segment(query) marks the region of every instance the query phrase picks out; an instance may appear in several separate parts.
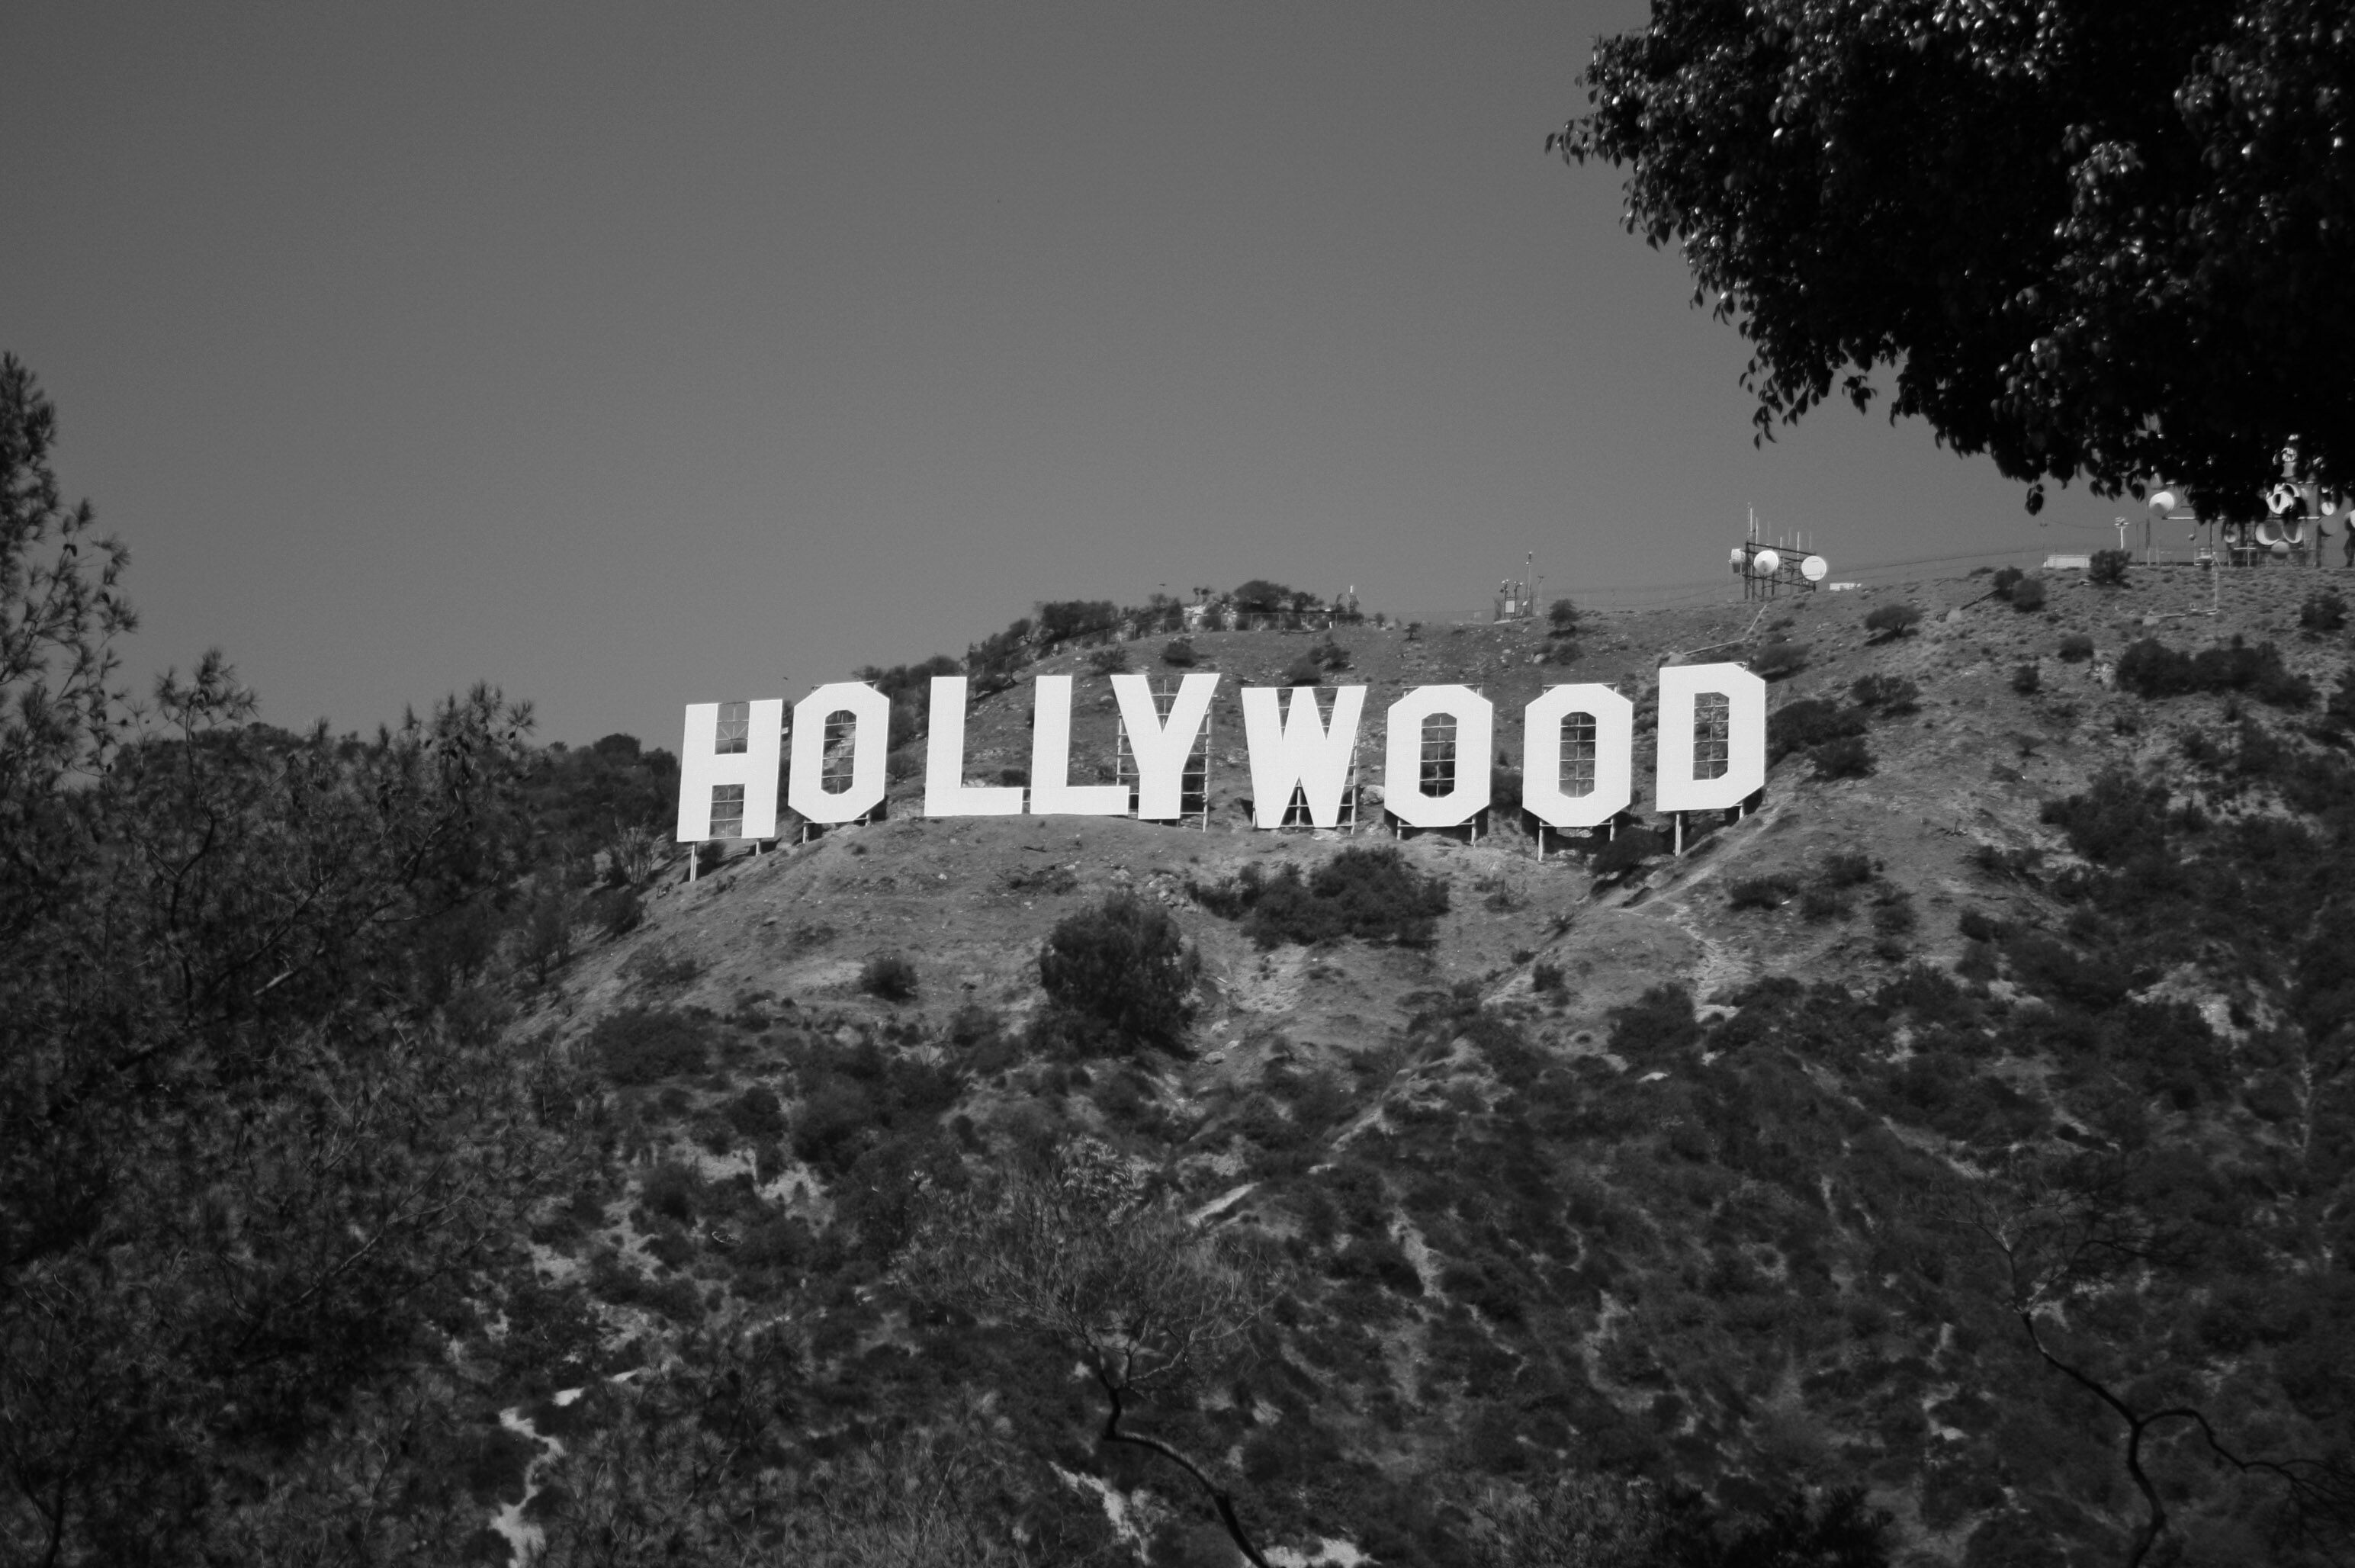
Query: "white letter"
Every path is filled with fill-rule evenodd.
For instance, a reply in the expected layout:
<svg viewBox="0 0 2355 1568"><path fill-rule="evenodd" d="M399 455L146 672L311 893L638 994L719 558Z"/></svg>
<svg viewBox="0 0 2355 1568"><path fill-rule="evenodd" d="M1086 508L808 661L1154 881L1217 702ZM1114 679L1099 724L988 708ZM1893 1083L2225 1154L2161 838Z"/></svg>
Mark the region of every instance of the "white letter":
<svg viewBox="0 0 2355 1568"><path fill-rule="evenodd" d="M887 788L885 748L890 715L890 701L868 684L839 681L820 687L795 705L787 804L809 822L850 823L883 801ZM848 742L851 757L851 784L840 793L829 794L823 788L826 720L836 713L847 711L854 719Z"/></svg>
<svg viewBox="0 0 2355 1568"><path fill-rule="evenodd" d="M1738 664L1725 663L1704 666L1666 667L1659 671L1658 734L1656 793L1657 809L1665 812L1732 808L1764 785L1765 778L1765 681ZM1726 704L1724 772L1710 777L1697 777L1696 700L1706 694L1722 697Z"/></svg>
<svg viewBox="0 0 2355 1568"><path fill-rule="evenodd" d="M1156 713L1147 677L1141 674L1115 674L1111 677L1137 773L1137 816L1144 820L1172 820L1182 815L1184 770L1209 710L1220 677L1213 673L1186 674L1175 697L1166 728Z"/></svg>
<svg viewBox="0 0 2355 1568"><path fill-rule="evenodd" d="M987 816L1022 814L1024 791L1018 786L967 786L963 784L964 740L966 715L967 678L962 676L934 676L931 682L924 815L929 817Z"/></svg>
<svg viewBox="0 0 2355 1568"><path fill-rule="evenodd" d="M1255 827L1279 827L1295 787L1303 791L1314 827L1330 828L1337 826L1341 794L1346 787L1366 692L1364 686L1336 687L1332 720L1328 729L1317 710L1315 688L1292 688L1287 711L1279 716L1279 688L1243 688L1241 695L1253 796Z"/></svg>
<svg viewBox="0 0 2355 1568"><path fill-rule="evenodd" d="M1411 827L1433 827L1455 826L1469 820L1489 802L1493 707L1485 698L1460 684L1417 688L1391 707L1387 718L1384 805L1391 814ZM1422 741L1424 720L1444 714L1456 720L1452 788L1443 796L1422 793Z"/></svg>
<svg viewBox="0 0 2355 1568"><path fill-rule="evenodd" d="M1074 786L1069 783L1071 676L1039 676L1034 682L1034 710L1029 812L1039 815L1120 816L1127 812L1127 787L1119 784Z"/></svg>
<svg viewBox="0 0 2355 1568"><path fill-rule="evenodd" d="M714 788L733 788L741 803L738 837L762 838L776 837L776 793L783 700L762 699L741 704L698 703L686 706L676 838L678 842L698 843L711 837ZM719 735L723 708L730 709L728 736Z"/></svg>
<svg viewBox="0 0 2355 1568"><path fill-rule="evenodd" d="M1632 803L1634 703L1602 684L1576 684L1550 688L1525 709L1524 806L1549 826L1558 828L1590 827L1606 823ZM1565 761L1561 738L1566 719L1576 713L1592 721L1592 754L1573 760L1588 763L1585 792L1572 795L1562 787Z"/></svg>

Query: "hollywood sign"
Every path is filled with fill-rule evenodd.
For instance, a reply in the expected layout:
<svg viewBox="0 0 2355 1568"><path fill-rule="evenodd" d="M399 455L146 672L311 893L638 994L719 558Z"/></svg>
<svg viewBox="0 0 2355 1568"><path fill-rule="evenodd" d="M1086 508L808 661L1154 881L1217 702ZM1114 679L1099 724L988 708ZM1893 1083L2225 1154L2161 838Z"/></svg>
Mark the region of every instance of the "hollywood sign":
<svg viewBox="0 0 2355 1568"><path fill-rule="evenodd" d="M1136 784L1070 782L1072 677L1042 675L1034 681L1029 785L976 784L964 779L965 677L932 677L922 813L930 818L1039 816L1180 817L1186 764L1196 747L1221 677L1187 674L1164 717L1143 674L1110 677L1135 767ZM1733 808L1764 785L1766 684L1742 666L1729 663L1660 669L1655 803L1664 814ZM1554 829L1587 828L1607 823L1633 803L1635 704L1604 684L1551 687L1522 709L1523 807ZM1495 746L1495 705L1466 686L1448 684L1412 688L1386 711L1382 806L1406 826L1435 829L1465 824L1491 804L1487 760ZM1329 720L1319 713L1315 689L1246 686L1241 690L1256 827L1277 828L1298 791L1316 827L1337 827L1355 757L1367 687L1336 687ZM776 837L785 703L780 699L737 704L724 729L721 703L687 705L676 837L688 843L711 838L715 817L736 823L739 838ZM794 705L784 805L813 824L854 822L885 798L890 700L865 682L823 685ZM1426 721L1452 719L1457 765L1442 794L1426 793L1421 758ZM828 724L847 714L848 769L825 767ZM1573 794L1563 779L1564 730L1575 721L1582 760Z"/></svg>

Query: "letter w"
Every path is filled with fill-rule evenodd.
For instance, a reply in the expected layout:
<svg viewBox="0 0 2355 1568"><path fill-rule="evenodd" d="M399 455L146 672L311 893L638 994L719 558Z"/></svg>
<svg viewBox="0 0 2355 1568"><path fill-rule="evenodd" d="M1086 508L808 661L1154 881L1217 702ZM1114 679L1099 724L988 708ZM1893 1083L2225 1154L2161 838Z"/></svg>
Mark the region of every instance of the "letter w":
<svg viewBox="0 0 2355 1568"><path fill-rule="evenodd" d="M1348 779L1366 690L1362 685L1336 688L1332 720L1328 728L1318 714L1315 688L1292 688L1288 711L1279 715L1280 688L1244 688L1241 696L1254 800L1254 825L1262 829L1279 827L1295 787L1303 792L1315 827L1337 827L1341 795Z"/></svg>

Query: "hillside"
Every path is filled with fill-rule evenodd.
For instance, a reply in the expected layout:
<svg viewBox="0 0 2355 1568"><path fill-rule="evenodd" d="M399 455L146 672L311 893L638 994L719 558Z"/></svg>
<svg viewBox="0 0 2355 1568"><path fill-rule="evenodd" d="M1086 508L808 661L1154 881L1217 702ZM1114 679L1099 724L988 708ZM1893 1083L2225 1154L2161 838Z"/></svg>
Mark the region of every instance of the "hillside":
<svg viewBox="0 0 2355 1568"><path fill-rule="evenodd" d="M2056 579L2046 610L2024 613L1977 577L1757 605L1588 617L1574 666L1544 665L1542 627L1349 628L1335 633L1375 710L1409 684L1472 681L1510 710L1552 678L1615 679L1640 694L1664 656L1753 635L1806 648L1775 708L1889 677L1919 691L1869 716L1870 774L1827 780L1797 752L1775 764L1762 809L1623 878L1597 878L1582 852L1546 859L1504 810L1476 845L1434 833L1397 846L1448 898L1431 944L1258 944L1205 905L1248 868L1316 867L1354 846L1338 834L1249 830L1235 688L1273 680L1309 642L1305 634L1210 633L1192 640L1221 684L1209 832L1110 819L922 820L909 780L883 820L655 887L641 926L565 967L512 1033L604 1067L617 1164L537 1228L534 1253L556 1294L602 1324L600 1346L525 1379L541 1393L617 1354L652 1377L697 1334L783 1324L800 1368L790 1424L819 1451L983 1398L1018 1449L1058 1465L1067 1495L1153 1563L1231 1560L1185 1477L1088 1439L1103 1413L1018 1333L911 1305L894 1276L931 1189L1084 1136L1103 1140L1209 1227L1255 1235L1278 1295L1244 1369L1149 1418L1209 1460L1252 1531L1301 1561L1468 1562L1444 1499L1477 1477L1525 1488L1567 1467L1684 1483L1725 1509L1767 1509L1796 1488L1866 1488L1904 1563L2117 1562L2149 1520L2124 1459L2126 1424L2038 1354L2009 1303L2041 1287L2045 1348L2139 1412L2197 1404L2241 1458L2343 1458L2350 1432L2347 1030L2339 961L2350 894L2315 877L2347 848L2345 741L2316 722L2349 657L2344 634L2300 627L2316 575L2254 571L2227 579L2219 620L2182 615L2204 582L2147 568L2116 589ZM1167 908L1201 959L1197 1013L1183 1050L1071 1056L1038 1029L1041 942L1119 891ZM2268 1473L2239 1474L2174 1420L2142 1447L2184 1561L2305 1561L2328 1511ZM2277 709L2234 692L2147 699L2112 685L2122 651L2147 636L2183 648L2272 642L2321 695ZM2047 1273L2054 1225L2164 1225L2182 1245L2122 1270L2080 1248L2051 1274ZM976 706L967 744L975 771L1028 761L1023 686ZM1081 674L1074 777L1112 744L1084 648L1035 667ZM534 1517L563 1535L575 1457L535 1471ZM575 1448L618 1398L594 1381L562 1422ZM1911 635L1874 637L1864 616L1897 601L1926 612ZM2047 812L2092 790L2120 823ZM689 1047L660 1061L639 1049L667 1028ZM903 994L875 976L888 954L913 969ZM2225 875L2237 908L2186 877ZM2311 760L2296 783L2271 746Z"/></svg>
<svg viewBox="0 0 2355 1568"><path fill-rule="evenodd" d="M923 664L875 674L895 695L890 797L880 821L689 864L648 830L668 817L678 760L619 734L581 750L531 745L524 709L481 688L371 739L261 726L229 668L209 657L122 741L110 706L1 784L11 817L0 1005L0 1560L56 1563L981 1565L1406 1563L1433 1568L2347 1562L2355 1516L2355 1273L2350 1270L2355 1096L2355 688L2344 606L2306 571L2233 574L2211 621L2190 573L2136 568L2122 586L2000 574L1548 625L1383 626L1198 634L1191 667L1220 673L1208 816L1177 827L1107 818L922 818ZM1327 677L1370 685L1364 774L1389 701L1414 684L1476 683L1501 711L1494 804L1476 835L1252 830L1237 691L1282 677L1313 647ZM1691 655L1771 671L1768 786L1746 816L1691 821L1682 857L1646 826L1655 670ZM1029 676L1077 675L1074 778L1112 776L1111 665L1163 671L1167 633L1121 643L1112 605L1078 604L976 645L967 769L985 781L1027 766ZM1517 806L1518 708L1562 678L1611 680L1637 700L1637 809L1608 839L1537 844Z"/></svg>

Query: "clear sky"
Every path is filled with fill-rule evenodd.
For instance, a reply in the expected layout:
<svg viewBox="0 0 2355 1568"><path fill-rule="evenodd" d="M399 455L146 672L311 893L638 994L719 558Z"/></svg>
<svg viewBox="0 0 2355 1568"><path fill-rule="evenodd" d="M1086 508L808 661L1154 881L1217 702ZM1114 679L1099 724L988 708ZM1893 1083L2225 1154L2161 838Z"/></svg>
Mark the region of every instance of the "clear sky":
<svg viewBox="0 0 2355 1568"><path fill-rule="evenodd" d="M1583 101L1573 82L1595 36L1640 22L1640 3L1390 5L130 5L84 0L0 8L0 144L10 149L0 248L0 344L29 363L60 410L60 478L131 543L140 672L224 647L277 722L366 727L480 677L538 704L543 737L580 743L619 729L675 747L684 702L801 693L857 666L954 653L1047 597L1143 598L1263 575L1327 594L1356 584L1368 608L1473 609L1534 549L1545 592L1632 603L1653 583L1734 592L1723 563L1753 504L1770 530L1806 529L1835 567L1992 549L2095 549L2121 506L2063 491L2038 522L1988 463L1939 451L1924 427L1831 408L1753 451L1738 335L1693 308L1682 263L1622 231L1616 172L1564 167L1541 143Z"/></svg>

